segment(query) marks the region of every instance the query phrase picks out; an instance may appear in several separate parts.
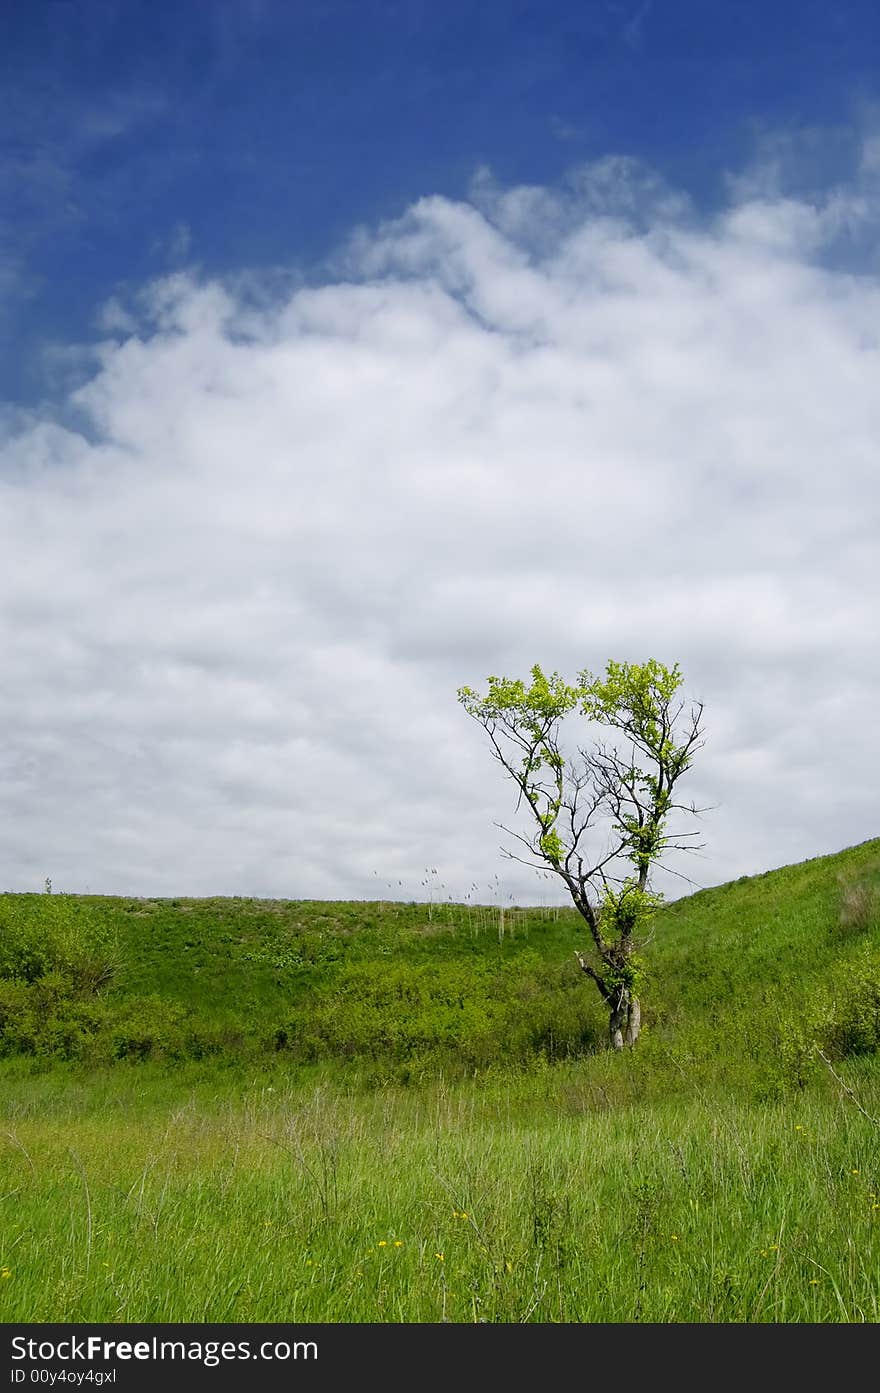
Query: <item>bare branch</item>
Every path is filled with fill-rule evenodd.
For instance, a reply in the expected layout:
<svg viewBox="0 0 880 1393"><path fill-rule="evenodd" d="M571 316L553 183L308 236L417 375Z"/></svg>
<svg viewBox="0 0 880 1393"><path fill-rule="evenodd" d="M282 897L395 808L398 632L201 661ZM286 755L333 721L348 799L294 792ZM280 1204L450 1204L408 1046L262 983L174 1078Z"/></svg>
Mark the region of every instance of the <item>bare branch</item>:
<svg viewBox="0 0 880 1393"><path fill-rule="evenodd" d="M521 857L517 856L501 845L499 852L505 859L509 859L534 869L543 871L547 869L548 862L540 862L528 861Z"/></svg>
<svg viewBox="0 0 880 1393"><path fill-rule="evenodd" d="M603 998L606 1002L610 1002L612 996L611 992L599 974L578 950L575 950L575 956L582 971L594 981L598 988Z"/></svg>
<svg viewBox="0 0 880 1393"><path fill-rule="evenodd" d="M667 873L683 880L697 889L701 889L706 888L682 873L674 870L658 862L658 867ZM689 847L685 849L691 850Z"/></svg>

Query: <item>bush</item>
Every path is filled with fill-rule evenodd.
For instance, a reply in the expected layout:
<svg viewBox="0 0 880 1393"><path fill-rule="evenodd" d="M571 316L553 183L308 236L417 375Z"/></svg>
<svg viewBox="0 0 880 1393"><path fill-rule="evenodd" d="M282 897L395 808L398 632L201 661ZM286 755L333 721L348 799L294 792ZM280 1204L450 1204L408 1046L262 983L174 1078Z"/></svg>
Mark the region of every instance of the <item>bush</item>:
<svg viewBox="0 0 880 1393"><path fill-rule="evenodd" d="M876 882L876 870L873 875L863 875L857 878L838 876L840 889L838 918L836 928L841 937L855 936L880 927L880 886Z"/></svg>
<svg viewBox="0 0 880 1393"><path fill-rule="evenodd" d="M829 1017L825 1023L823 1047L830 1056L838 1058L873 1053L880 1047L880 963L871 963L866 960L838 994Z"/></svg>
<svg viewBox="0 0 880 1393"><path fill-rule="evenodd" d="M38 1017L34 1010L29 984L25 981L0 979L0 1057L18 1053L31 1054L36 1052L39 1033Z"/></svg>
<svg viewBox="0 0 880 1393"><path fill-rule="evenodd" d="M114 1058L141 1061L151 1058L181 1059L187 1056L187 1010L179 1003L166 1001L157 995L126 1001L114 1016L111 1031L112 1051Z"/></svg>
<svg viewBox="0 0 880 1393"><path fill-rule="evenodd" d="M600 1029L590 1014L580 974L567 965L553 974L528 950L503 965L471 959L445 963L442 977L430 963L354 964L338 975L332 987L316 990L272 1032L266 1047L290 1052L299 1061L312 1063L333 1058L392 1066L395 1077L436 1075L438 1071L463 1073L497 1064L525 1064L541 1055L552 1060L581 1056L596 1045Z"/></svg>
<svg viewBox="0 0 880 1393"><path fill-rule="evenodd" d="M0 901L0 1056L19 1053L69 1059L91 1058L101 1054L99 1041L107 1023L107 1011L95 995L115 974L119 957L114 934L79 901L65 896L1 896Z"/></svg>
<svg viewBox="0 0 880 1393"><path fill-rule="evenodd" d="M880 958L868 948L856 961L840 967L826 989L812 998L796 1018L785 1021L780 1030L781 1083L786 1087L804 1088L817 1072L817 1047L830 1058L838 1060L854 1056L875 1053L880 1047Z"/></svg>
<svg viewBox="0 0 880 1393"><path fill-rule="evenodd" d="M109 982L118 971L120 958L116 935L104 921L91 914L87 905L64 895L15 897L0 894L0 978L33 982L54 971L62 973L76 992L94 992Z"/></svg>

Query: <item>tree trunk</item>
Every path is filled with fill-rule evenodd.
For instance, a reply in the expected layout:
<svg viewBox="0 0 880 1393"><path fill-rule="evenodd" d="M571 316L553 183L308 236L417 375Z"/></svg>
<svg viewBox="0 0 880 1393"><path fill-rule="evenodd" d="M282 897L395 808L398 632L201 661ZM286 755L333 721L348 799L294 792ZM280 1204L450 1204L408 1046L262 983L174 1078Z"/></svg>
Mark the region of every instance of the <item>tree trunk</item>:
<svg viewBox="0 0 880 1393"><path fill-rule="evenodd" d="M625 988L611 1008L609 1024L610 1043L614 1050L623 1050L624 1046L633 1046L639 1037L641 1021L641 1011L638 999L631 996Z"/></svg>
<svg viewBox="0 0 880 1393"><path fill-rule="evenodd" d="M629 1004L629 1011L625 1034L625 1043L629 1046L633 1046L639 1037L641 1024L641 1010L638 998L632 997Z"/></svg>
<svg viewBox="0 0 880 1393"><path fill-rule="evenodd" d="M609 1025L610 1041L613 1050L622 1050L624 1046L624 1032L627 1026L628 1016L628 1003L625 993L622 993L611 1009Z"/></svg>

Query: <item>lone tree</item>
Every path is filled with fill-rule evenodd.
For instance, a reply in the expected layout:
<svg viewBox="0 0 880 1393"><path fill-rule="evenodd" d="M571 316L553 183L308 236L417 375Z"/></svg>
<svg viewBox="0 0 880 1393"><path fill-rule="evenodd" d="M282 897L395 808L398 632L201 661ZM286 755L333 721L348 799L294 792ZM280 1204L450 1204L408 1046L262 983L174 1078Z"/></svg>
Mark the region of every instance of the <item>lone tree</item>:
<svg viewBox="0 0 880 1393"><path fill-rule="evenodd" d="M535 664L530 687L518 679L489 677L486 696L464 686L457 693L463 708L487 731L494 755L518 788L517 811L524 801L535 825L531 839L498 825L528 849L531 860L505 850L507 857L559 875L587 926L593 943L589 953L575 952L580 968L595 984L609 1010L610 1042L616 1050L635 1044L640 1032L640 951L649 937L651 922L662 897L651 889L650 872L667 849L694 850L687 840L698 833L668 829L673 813L699 814L703 809L673 801L674 790L702 744L702 703L688 704L677 695L684 679L677 664L670 669L653 659L639 665L609 661L603 679L580 671L576 685L568 685L556 671L549 677ZM562 720L577 710L610 734L588 751L578 746L578 760L566 760L559 745ZM595 861L588 853L586 833L601 824L607 828L607 844Z"/></svg>

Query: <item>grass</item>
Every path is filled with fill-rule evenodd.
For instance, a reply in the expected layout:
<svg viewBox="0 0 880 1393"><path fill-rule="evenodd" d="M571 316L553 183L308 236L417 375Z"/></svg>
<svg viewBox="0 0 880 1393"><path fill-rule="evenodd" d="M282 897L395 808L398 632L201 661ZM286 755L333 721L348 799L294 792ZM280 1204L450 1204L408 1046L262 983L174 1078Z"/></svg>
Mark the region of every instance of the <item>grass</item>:
<svg viewBox="0 0 880 1393"><path fill-rule="evenodd" d="M876 1322L880 1297L880 895L880 841L700 893L666 907L650 950L645 1038L622 1058L603 1048L604 1020L573 960L582 939L573 912L506 911L504 926L484 907L240 901L145 901L57 895L0 897L0 1320L66 1322Z"/></svg>
<svg viewBox="0 0 880 1393"><path fill-rule="evenodd" d="M150 1067L87 1079L8 1083L0 1166L4 1211L0 1299L4 1321L391 1321L617 1321L808 1322L877 1321L880 1296L880 1171L876 1128L856 1109L827 1092L772 1106L685 1102L604 1110L576 1069L566 1066L502 1082L346 1094L326 1084L306 1089L259 1083L216 1091L216 1079L168 1076Z"/></svg>

